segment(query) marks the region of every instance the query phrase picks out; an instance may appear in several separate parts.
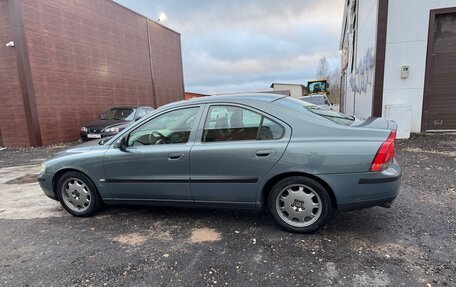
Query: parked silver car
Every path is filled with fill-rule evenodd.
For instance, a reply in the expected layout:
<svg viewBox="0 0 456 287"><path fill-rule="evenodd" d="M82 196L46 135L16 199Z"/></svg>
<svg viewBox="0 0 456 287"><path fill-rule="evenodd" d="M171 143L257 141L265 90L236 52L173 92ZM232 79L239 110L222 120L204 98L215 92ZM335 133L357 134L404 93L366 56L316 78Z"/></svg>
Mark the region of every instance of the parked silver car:
<svg viewBox="0 0 456 287"><path fill-rule="evenodd" d="M163 106L105 142L91 141L71 148L44 162L38 180L46 195L61 202L64 208L75 216L90 216L96 213L103 202L108 204L131 203L260 209L267 207L278 224L288 231L308 233L318 230L327 220L332 209L349 210L379 205L388 207L398 194L400 182L401 170L394 157L396 123L380 118L372 118L365 121L354 121L353 117L320 108L302 101L281 95L267 94L245 94L247 95L215 96L184 101Z"/></svg>

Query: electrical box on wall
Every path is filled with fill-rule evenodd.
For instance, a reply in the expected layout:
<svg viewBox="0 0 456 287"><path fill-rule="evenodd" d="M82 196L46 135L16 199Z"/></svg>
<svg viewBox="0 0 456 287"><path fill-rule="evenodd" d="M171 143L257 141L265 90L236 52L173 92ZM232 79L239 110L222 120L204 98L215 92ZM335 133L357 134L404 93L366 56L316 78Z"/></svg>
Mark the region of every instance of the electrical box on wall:
<svg viewBox="0 0 456 287"><path fill-rule="evenodd" d="M401 69L401 78L404 79L409 77L409 66L402 66Z"/></svg>

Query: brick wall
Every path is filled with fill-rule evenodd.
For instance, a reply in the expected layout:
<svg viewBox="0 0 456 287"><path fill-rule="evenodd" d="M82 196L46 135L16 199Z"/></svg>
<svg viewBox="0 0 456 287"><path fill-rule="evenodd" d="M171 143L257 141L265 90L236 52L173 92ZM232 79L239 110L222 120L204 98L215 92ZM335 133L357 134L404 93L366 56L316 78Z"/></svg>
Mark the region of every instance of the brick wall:
<svg viewBox="0 0 456 287"><path fill-rule="evenodd" d="M6 43L14 39L11 28L11 24L7 0L0 0L0 129L1 139L0 145L11 146L29 146L29 142L27 126L24 113L24 108L21 89L18 74L16 55L16 49L13 47L6 47Z"/></svg>
<svg viewBox="0 0 456 287"><path fill-rule="evenodd" d="M42 141L43 145L79 139L79 130L85 123L96 119L99 114L113 106L132 105L144 105L153 106L156 102L159 106L169 102L183 99L182 63L180 49L180 35L173 31L146 19L146 18L109 0L18 0L21 13L32 82L30 94L34 95ZM15 68L14 48L9 50L1 43L0 75L2 82L0 93L8 108L2 104L0 108L1 134L6 146L26 146L31 144L28 138L21 91L16 71L15 75L9 71ZM1 39L8 38L11 34L9 20L4 14L8 12L7 0L0 0L1 6L0 33ZM14 131L9 127L14 126L18 127Z"/></svg>
<svg viewBox="0 0 456 287"><path fill-rule="evenodd" d="M182 70L181 45L180 40L180 35L176 33L171 32L166 28L158 24L148 20L149 29L149 33L151 41L151 47L152 63L155 86L155 90L157 94L157 105L160 106L170 102L184 99L184 86Z"/></svg>
<svg viewBox="0 0 456 287"><path fill-rule="evenodd" d="M149 58L146 19L109 1L101 0L70 1L62 0L22 0L22 8L24 27L27 43L41 130L43 145L59 142L75 140L79 138L79 129L84 123L96 119L99 114L112 106L129 105L154 105Z"/></svg>

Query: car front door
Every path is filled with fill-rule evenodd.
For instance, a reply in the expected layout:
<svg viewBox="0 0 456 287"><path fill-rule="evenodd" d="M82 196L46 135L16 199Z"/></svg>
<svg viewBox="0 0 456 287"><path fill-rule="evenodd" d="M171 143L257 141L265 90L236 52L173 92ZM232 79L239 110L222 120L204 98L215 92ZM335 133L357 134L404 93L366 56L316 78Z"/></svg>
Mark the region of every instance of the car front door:
<svg viewBox="0 0 456 287"><path fill-rule="evenodd" d="M190 158L191 184L192 194L197 205L223 206L230 205L241 207L254 207L256 200L256 195L259 184L268 171L275 165L284 152L289 141L291 130L287 125L272 117L254 109L238 105L217 105L208 106L195 143L192 148Z"/></svg>
<svg viewBox="0 0 456 287"><path fill-rule="evenodd" d="M192 106L183 108L166 111L141 124L125 136L126 147L120 149L113 144L105 154L104 161L104 166L106 177L105 182L110 200L139 200L183 202L192 202L189 179L189 153L194 140L198 122L202 112L201 106Z"/></svg>

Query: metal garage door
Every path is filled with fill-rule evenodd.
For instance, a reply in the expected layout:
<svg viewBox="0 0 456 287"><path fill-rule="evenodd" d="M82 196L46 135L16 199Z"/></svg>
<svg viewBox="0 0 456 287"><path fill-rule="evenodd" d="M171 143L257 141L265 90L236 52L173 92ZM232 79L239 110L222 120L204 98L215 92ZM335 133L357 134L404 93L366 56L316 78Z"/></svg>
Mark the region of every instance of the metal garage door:
<svg viewBox="0 0 456 287"><path fill-rule="evenodd" d="M433 44L428 95L428 101L426 123L426 130L456 130L456 13L451 13L447 14L436 14L433 38Z"/></svg>

